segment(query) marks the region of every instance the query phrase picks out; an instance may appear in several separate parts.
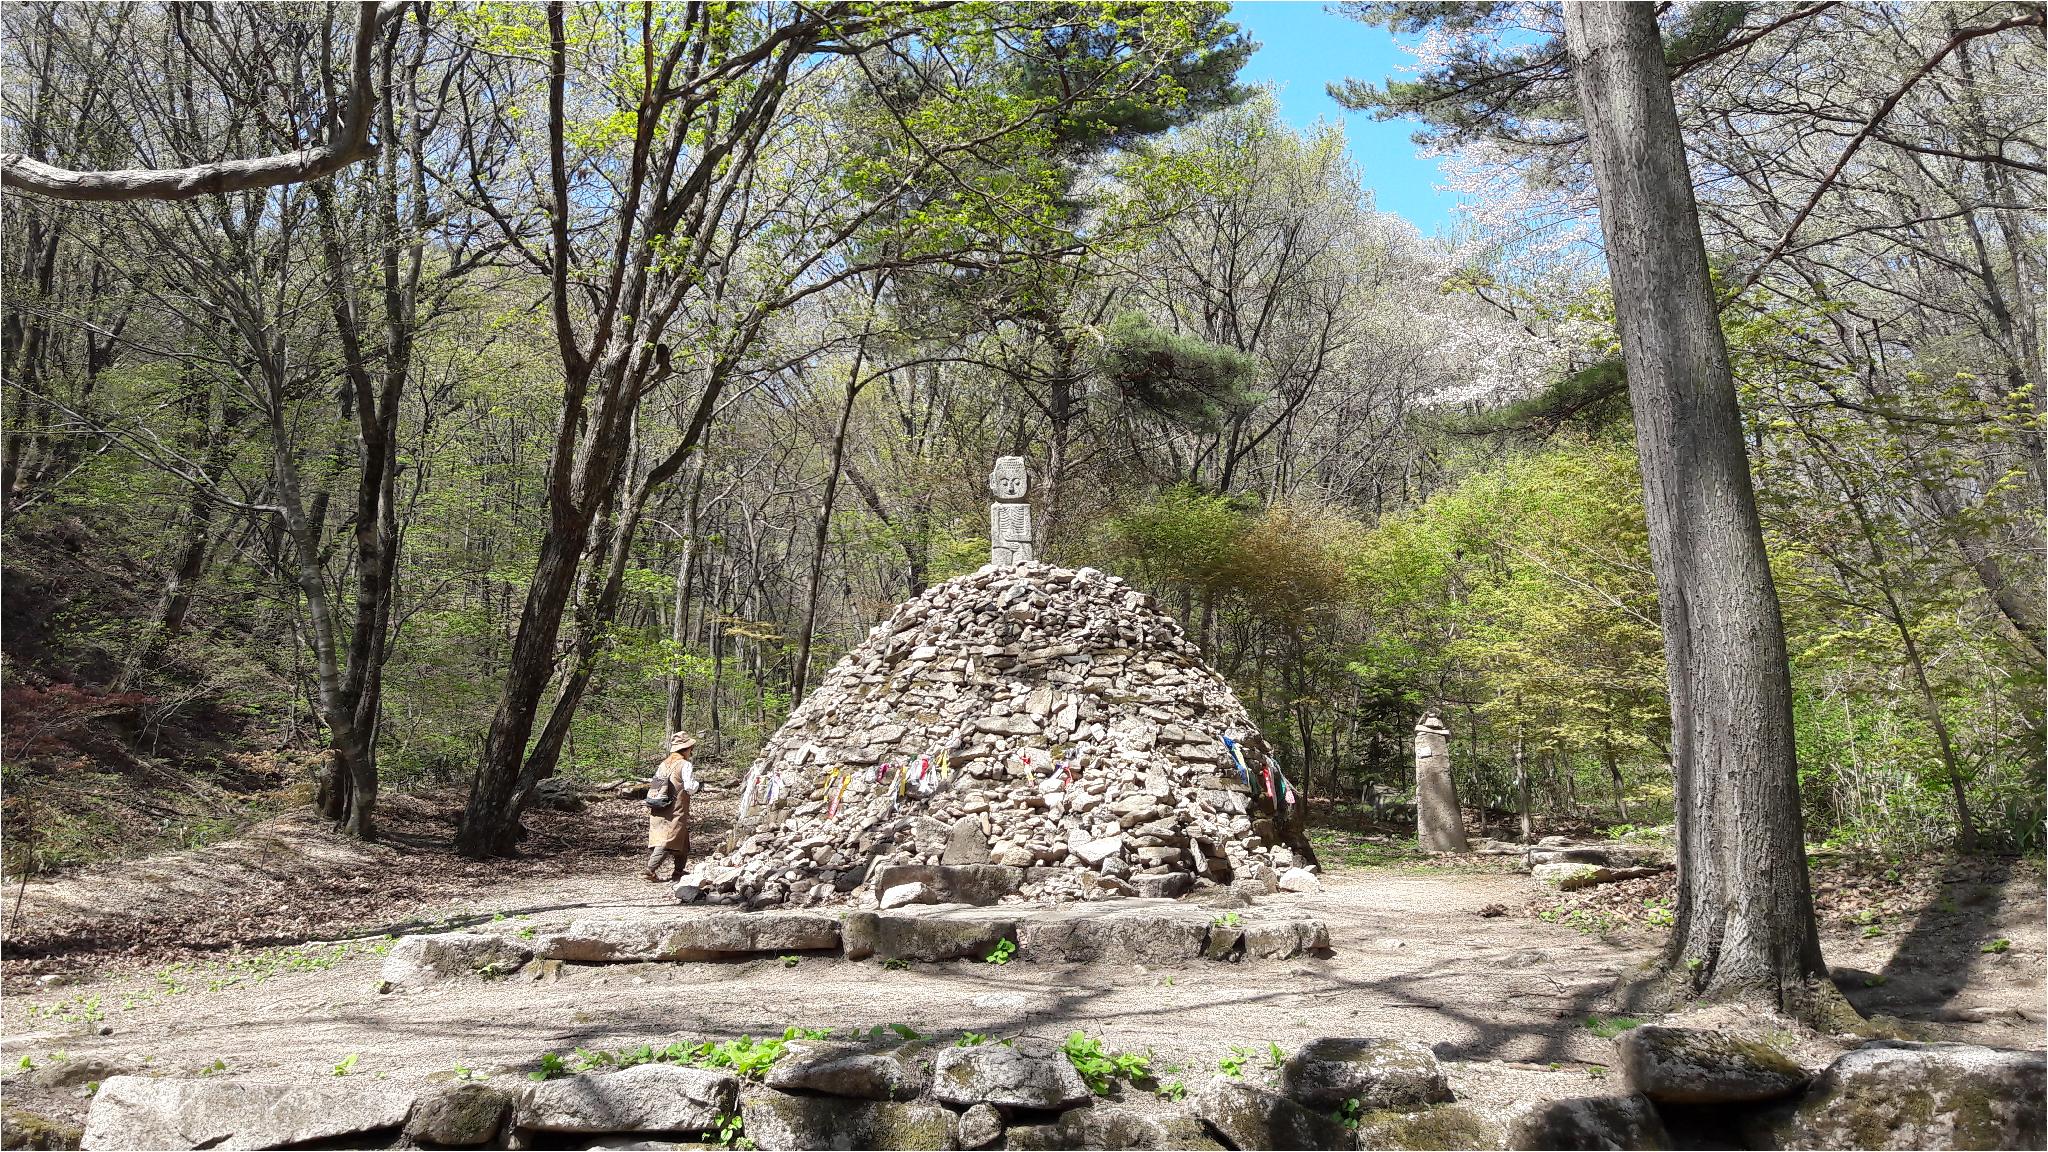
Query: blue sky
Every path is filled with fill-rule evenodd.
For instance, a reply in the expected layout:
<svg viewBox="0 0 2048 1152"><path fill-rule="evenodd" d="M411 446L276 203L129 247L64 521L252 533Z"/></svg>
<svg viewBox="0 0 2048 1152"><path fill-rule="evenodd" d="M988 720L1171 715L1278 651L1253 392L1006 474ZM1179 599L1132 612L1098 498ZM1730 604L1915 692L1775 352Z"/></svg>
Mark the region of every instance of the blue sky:
<svg viewBox="0 0 2048 1152"><path fill-rule="evenodd" d="M1274 83L1284 119L1302 127L1321 119L1342 121L1352 154L1380 210L1404 216L1426 235L1446 227L1457 198L1434 187L1445 182L1434 160L1420 157L1410 139L1416 125L1403 121L1375 122L1367 115L1345 111L1326 94L1325 85L1349 76L1379 83L1413 63L1388 32L1325 10L1320 0L1237 0L1231 14L1261 45L1240 76L1247 83Z"/></svg>

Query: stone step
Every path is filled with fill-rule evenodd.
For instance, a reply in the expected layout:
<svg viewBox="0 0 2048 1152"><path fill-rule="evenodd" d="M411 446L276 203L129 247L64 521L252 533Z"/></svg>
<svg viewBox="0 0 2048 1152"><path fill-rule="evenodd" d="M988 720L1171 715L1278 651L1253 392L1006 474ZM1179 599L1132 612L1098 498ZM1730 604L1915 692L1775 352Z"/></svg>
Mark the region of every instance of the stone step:
<svg viewBox="0 0 2048 1152"><path fill-rule="evenodd" d="M880 959L926 962L987 958L1008 940L1018 961L1080 964L1097 961L1168 963L1198 958L1224 961L1282 959L1328 951L1329 935L1325 922L1301 912L1279 909L1224 912L1169 900L1140 898L1062 907L931 905L843 912L712 911L635 920L578 920L561 932L506 943L538 961L581 964L728 961L796 953L837 953L850 960ZM411 990L441 979L503 975L469 963L479 940L498 939L481 933L447 933L403 938L387 958L386 987L393 991ZM422 964L419 956L457 956L450 963Z"/></svg>

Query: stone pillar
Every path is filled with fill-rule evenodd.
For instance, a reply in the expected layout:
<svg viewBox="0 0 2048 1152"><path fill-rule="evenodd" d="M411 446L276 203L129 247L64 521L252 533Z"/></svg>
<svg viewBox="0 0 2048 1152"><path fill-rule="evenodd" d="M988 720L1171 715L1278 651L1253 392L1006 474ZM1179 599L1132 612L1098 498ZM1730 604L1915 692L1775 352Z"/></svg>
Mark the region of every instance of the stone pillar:
<svg viewBox="0 0 2048 1152"><path fill-rule="evenodd" d="M1415 727L1416 785L1416 808L1419 846L1425 852L1469 852L1451 767L1448 730L1439 715L1427 711Z"/></svg>
<svg viewBox="0 0 2048 1152"><path fill-rule="evenodd" d="M1000 568L1030 562L1034 559L1032 543L1033 533L1032 509L1027 501L1028 481L1024 457L999 457L989 478L989 488L996 502L991 505L991 561Z"/></svg>

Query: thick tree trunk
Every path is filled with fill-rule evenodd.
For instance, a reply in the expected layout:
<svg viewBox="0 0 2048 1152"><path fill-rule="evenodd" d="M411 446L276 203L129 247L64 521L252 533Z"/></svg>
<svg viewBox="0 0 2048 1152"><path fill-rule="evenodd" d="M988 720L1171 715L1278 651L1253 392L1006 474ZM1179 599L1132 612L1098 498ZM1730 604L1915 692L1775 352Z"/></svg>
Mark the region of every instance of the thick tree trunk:
<svg viewBox="0 0 2048 1152"><path fill-rule="evenodd" d="M1760 1001L1811 1020L1841 1002L1827 980L1813 917L1794 752L1791 695L1782 625L1752 489L1739 414L1653 5L1591 1L1564 7L1567 41L1587 130L1630 393L1665 643L1677 778L1678 904L1671 959L1692 995Z"/></svg>

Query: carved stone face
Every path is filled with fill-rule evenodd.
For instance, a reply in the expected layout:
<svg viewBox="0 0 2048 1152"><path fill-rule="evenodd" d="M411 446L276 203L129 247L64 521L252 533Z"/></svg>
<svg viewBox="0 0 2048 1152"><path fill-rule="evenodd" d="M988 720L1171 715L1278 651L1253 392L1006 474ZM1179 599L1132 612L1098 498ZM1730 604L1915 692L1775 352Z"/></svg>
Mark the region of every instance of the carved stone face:
<svg viewBox="0 0 2048 1152"><path fill-rule="evenodd" d="M997 459L989 478L989 488L996 499L1008 501L1022 500L1026 494L1028 483L1024 457L1006 456Z"/></svg>

